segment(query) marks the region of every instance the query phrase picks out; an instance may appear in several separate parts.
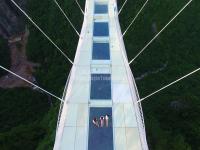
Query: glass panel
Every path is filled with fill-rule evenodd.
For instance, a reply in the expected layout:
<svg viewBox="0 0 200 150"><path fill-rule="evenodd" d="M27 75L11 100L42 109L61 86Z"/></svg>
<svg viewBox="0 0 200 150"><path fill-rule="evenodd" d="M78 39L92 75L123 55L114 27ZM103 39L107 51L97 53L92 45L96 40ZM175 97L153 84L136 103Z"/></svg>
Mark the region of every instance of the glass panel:
<svg viewBox="0 0 200 150"><path fill-rule="evenodd" d="M109 36L109 34L108 23L106 22L94 22L94 34L93 32L94 36Z"/></svg>
<svg viewBox="0 0 200 150"><path fill-rule="evenodd" d="M93 43L93 48L92 59L95 60L109 60L110 58L110 56L109 43Z"/></svg>
<svg viewBox="0 0 200 150"><path fill-rule="evenodd" d="M95 4L95 14L104 14L108 13L108 6L104 4Z"/></svg>
<svg viewBox="0 0 200 150"><path fill-rule="evenodd" d="M91 87L90 98L94 100L94 99L97 100L103 99L104 100L106 99L111 100L111 75L109 74L91 74Z"/></svg>
<svg viewBox="0 0 200 150"><path fill-rule="evenodd" d="M91 108L90 109L90 115L89 132L88 149L89 150L113 150L113 136L112 119L112 108L97 108L93 107ZM102 117L104 117L104 126L101 127L102 119L103 121ZM99 128L96 124L96 123L99 124ZM94 125L94 120L96 120L95 123ZM107 115L108 117L105 116ZM108 123L107 125L105 124ZM101 120L100 118L101 116Z"/></svg>

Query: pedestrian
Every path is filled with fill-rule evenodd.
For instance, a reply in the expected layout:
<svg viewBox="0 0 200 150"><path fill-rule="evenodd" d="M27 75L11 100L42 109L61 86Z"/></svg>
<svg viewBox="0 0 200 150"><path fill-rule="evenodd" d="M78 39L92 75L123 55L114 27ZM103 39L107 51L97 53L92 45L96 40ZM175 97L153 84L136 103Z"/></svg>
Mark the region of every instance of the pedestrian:
<svg viewBox="0 0 200 150"><path fill-rule="evenodd" d="M98 119L95 117L92 122L93 122L93 124L97 127L99 127Z"/></svg>
<svg viewBox="0 0 200 150"><path fill-rule="evenodd" d="M100 119L100 126L103 127L104 126L104 122L105 120L104 116L101 116Z"/></svg>
<svg viewBox="0 0 200 150"><path fill-rule="evenodd" d="M106 113L105 118L106 127L108 127L109 123L109 114L108 116Z"/></svg>

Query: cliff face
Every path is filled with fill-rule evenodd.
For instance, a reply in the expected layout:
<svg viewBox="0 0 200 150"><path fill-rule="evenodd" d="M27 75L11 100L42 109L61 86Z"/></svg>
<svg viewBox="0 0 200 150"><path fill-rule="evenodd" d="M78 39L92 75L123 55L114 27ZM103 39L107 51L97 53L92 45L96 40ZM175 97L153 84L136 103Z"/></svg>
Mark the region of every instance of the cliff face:
<svg viewBox="0 0 200 150"><path fill-rule="evenodd" d="M16 7L14 5L10 0L0 0L0 36L1 36L6 39L8 39L21 33L25 31L25 24L23 16L20 11L18 11ZM15 0L16 3L23 9L25 9L25 5L27 0Z"/></svg>
<svg viewBox="0 0 200 150"><path fill-rule="evenodd" d="M28 60L26 54L26 46L28 39L29 33L28 29L25 28L25 23L23 15L10 0L0 0L0 36L8 40L8 45L10 53L11 61L11 66L9 69L19 75L23 77L32 82L35 82L35 79L32 74L34 71L34 67L38 66L38 64L33 63L29 61ZM25 87L29 87L30 85L10 74L7 75L0 78L0 88L6 88ZM25 10L25 5L27 0L15 0L16 3L24 10Z"/></svg>

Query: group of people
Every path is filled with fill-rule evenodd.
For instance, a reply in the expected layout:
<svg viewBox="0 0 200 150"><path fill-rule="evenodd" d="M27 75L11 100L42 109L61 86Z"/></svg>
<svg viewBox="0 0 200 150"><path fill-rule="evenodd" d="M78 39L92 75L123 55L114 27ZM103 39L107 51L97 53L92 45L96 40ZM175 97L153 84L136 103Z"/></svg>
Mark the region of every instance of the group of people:
<svg viewBox="0 0 200 150"><path fill-rule="evenodd" d="M100 118L99 119L95 117L92 122L93 122L93 124L97 127L104 127L104 126L108 127L109 125L109 115L104 115L106 116L100 116Z"/></svg>

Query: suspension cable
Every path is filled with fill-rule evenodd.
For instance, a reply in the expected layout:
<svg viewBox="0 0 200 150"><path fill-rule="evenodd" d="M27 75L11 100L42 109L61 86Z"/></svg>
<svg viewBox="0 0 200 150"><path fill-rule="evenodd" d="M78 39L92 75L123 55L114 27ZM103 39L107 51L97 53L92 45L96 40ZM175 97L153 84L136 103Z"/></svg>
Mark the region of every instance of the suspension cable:
<svg viewBox="0 0 200 150"><path fill-rule="evenodd" d="M80 35L78 31L77 31L75 27L72 23L69 18L66 14L62 9L61 7L56 0L54 0L55 3L59 9L65 17L70 24L71 26L77 34L79 37Z"/></svg>
<svg viewBox="0 0 200 150"><path fill-rule="evenodd" d="M125 0L125 1L120 9L118 13L119 16L120 14L127 2L127 0Z"/></svg>
<svg viewBox="0 0 200 150"><path fill-rule="evenodd" d="M0 65L0 68L8 72L17 77L26 82L39 89L49 95L61 101L62 102L64 102L64 100L55 95L40 87L33 83L22 77L11 71Z"/></svg>
<svg viewBox="0 0 200 150"><path fill-rule="evenodd" d="M181 12L193 1L191 0L176 14L164 27L163 27L161 31L157 34L156 35L143 49L139 51L139 53L129 62L129 66L143 51L159 36L169 25L170 25Z"/></svg>
<svg viewBox="0 0 200 150"><path fill-rule="evenodd" d="M78 1L79 0L75 0L79 8L83 15L84 15L84 12L81 7Z"/></svg>
<svg viewBox="0 0 200 150"><path fill-rule="evenodd" d="M144 7L145 7L149 0L146 0L146 1L139 11L138 12L135 17L126 29L123 34L123 36L124 36L132 25L135 21L139 15L142 11Z"/></svg>
<svg viewBox="0 0 200 150"><path fill-rule="evenodd" d="M182 80L186 78L199 71L200 71L200 68L197 69L182 77L167 85L156 91L152 93L147 96L146 96L143 98L137 101L138 103L145 100L146 99L152 96L165 89L169 87Z"/></svg>
<svg viewBox="0 0 200 150"><path fill-rule="evenodd" d="M72 64L73 64L73 62L60 48L51 40L49 36L47 36L47 35L34 21L27 15L25 11L21 9L19 5L13 0L10 1L23 13L34 26L48 39L55 47L55 49L56 47L58 51L59 50L62 55Z"/></svg>

